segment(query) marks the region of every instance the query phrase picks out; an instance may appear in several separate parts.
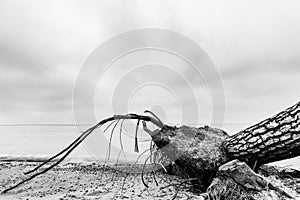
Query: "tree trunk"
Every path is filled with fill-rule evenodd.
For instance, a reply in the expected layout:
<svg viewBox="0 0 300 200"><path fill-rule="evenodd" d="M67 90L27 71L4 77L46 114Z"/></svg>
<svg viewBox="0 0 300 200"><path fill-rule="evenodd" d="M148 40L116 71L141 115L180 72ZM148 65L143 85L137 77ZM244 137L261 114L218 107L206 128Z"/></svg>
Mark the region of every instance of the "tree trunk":
<svg viewBox="0 0 300 200"><path fill-rule="evenodd" d="M300 155L300 102L295 105L278 114L244 130L232 136L228 136L223 130L209 127L202 127L198 128L185 126L177 127L164 126L163 128L155 132L151 137L161 151L161 154L165 155L181 169L182 174L186 174L189 178L196 178L197 180L193 182L194 186L202 191L205 191L221 165L230 161L236 159L246 162L252 168L258 168L260 165L272 162L290 158Z"/></svg>
<svg viewBox="0 0 300 200"><path fill-rule="evenodd" d="M226 153L230 160L238 159L247 163L251 168L257 168L263 164L295 157L300 155L300 101L298 103L274 116L263 121L240 132L226 139L224 143L223 143Z"/></svg>

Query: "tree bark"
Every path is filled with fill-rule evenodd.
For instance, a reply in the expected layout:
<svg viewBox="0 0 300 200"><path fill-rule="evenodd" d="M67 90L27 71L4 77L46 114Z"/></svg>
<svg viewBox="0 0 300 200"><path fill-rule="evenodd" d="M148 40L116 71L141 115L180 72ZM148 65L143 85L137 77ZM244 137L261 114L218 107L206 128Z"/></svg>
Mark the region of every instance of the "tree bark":
<svg viewBox="0 0 300 200"><path fill-rule="evenodd" d="M223 144L226 151L226 153L230 160L238 159L247 163L251 167L256 169L263 164L269 163L295 157L300 155L300 101L296 104L281 112L276 115L265 120L242 131L226 139Z"/></svg>

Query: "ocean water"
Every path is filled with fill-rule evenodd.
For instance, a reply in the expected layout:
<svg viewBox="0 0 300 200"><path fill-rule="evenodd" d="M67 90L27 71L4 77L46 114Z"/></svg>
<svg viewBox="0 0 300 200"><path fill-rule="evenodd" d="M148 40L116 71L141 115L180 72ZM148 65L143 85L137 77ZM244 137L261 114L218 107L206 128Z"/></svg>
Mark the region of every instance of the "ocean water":
<svg viewBox="0 0 300 200"><path fill-rule="evenodd" d="M77 132L76 127L60 126L2 126L0 129L0 155L13 156L29 156L33 157L35 156L40 157L53 155L60 150L64 148L80 134ZM72 157L81 157L88 156L88 154L84 148L80 146L72 153Z"/></svg>
<svg viewBox="0 0 300 200"><path fill-rule="evenodd" d="M17 158L24 157L30 158L32 159L49 157L57 153L66 147L75 139L79 136L80 132L89 127L80 127L79 130L73 126L0 126L0 158L7 157ZM96 132L89 136L86 142L81 144L68 156L71 160L82 161L104 161L107 156L107 151L109 147L109 133L104 138L102 133ZM143 150L149 148L148 143L140 145L140 153L133 153L134 141L134 135L123 135L125 157L120 158L120 160L126 158L127 161L132 161L138 158ZM115 135L112 143L110 154L110 162L115 162L120 152L119 136ZM274 164L282 166L289 166L300 169L300 157L286 160L274 163ZM238 132L236 130L242 130L241 127L225 125L224 129L233 132ZM134 130L127 131L134 134ZM146 135L145 137L140 140L146 140Z"/></svg>
<svg viewBox="0 0 300 200"><path fill-rule="evenodd" d="M78 128L74 126L29 126L0 126L0 158L6 158L18 160L27 158L32 160L51 157L65 148L70 144L85 130L90 127L87 126ZM90 135L67 157L73 161L89 161L116 162L117 159L120 152L119 137L115 135L112 141L111 149L108 157L108 153L110 136L109 132L104 134L100 130L96 130ZM133 151L134 143L134 135L135 131L127 128L127 131L131 132L133 135L124 134L123 136L124 149L118 160L123 162L127 161L130 162L135 161L144 150L150 146L145 144L140 144L140 153L136 153ZM143 156L140 161L141 162L145 156ZM142 137L141 140L146 139Z"/></svg>

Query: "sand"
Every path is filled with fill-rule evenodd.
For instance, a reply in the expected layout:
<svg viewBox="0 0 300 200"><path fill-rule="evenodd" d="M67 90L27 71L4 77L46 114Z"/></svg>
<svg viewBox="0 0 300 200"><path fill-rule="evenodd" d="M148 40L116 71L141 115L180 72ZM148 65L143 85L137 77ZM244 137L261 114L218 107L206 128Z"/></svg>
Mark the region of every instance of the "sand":
<svg viewBox="0 0 300 200"><path fill-rule="evenodd" d="M144 175L148 188L142 183L139 167L135 169L130 165L123 164L119 166L105 165L98 163L63 163L44 174L41 175L13 190L5 194L0 194L0 199L10 200L15 199L46 199L50 200L55 199L71 199L90 200L99 199L103 200L116 199L131 199L172 199L178 190L176 199L204 199L196 195L190 191L190 187L186 184L182 184L182 180L174 176L167 175L161 172L156 172L157 185L151 173ZM29 162L0 162L0 191L1 191L19 182L27 177L23 172L32 169L40 163ZM124 181L125 171L131 171Z"/></svg>

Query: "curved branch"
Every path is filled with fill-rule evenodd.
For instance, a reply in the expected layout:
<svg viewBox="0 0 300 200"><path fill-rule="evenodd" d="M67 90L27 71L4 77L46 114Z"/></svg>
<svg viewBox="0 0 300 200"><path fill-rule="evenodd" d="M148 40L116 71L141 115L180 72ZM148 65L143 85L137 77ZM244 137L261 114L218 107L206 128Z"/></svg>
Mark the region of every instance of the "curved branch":
<svg viewBox="0 0 300 200"><path fill-rule="evenodd" d="M157 120L161 125L162 126L163 126L163 122L159 119L160 118L151 111L147 110L145 110L144 113L150 113L156 120L157 118Z"/></svg>

